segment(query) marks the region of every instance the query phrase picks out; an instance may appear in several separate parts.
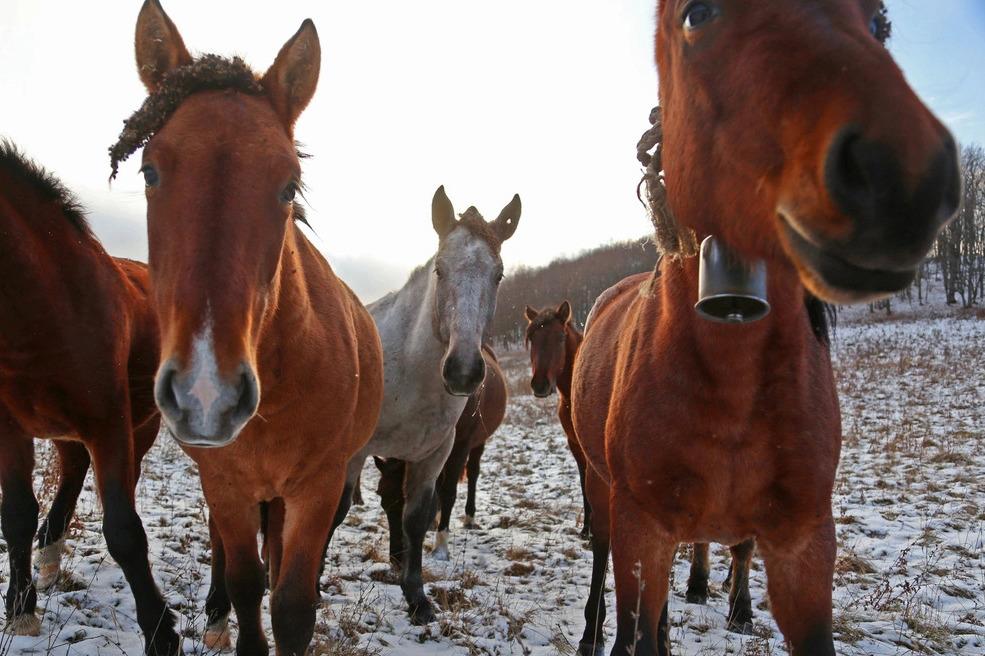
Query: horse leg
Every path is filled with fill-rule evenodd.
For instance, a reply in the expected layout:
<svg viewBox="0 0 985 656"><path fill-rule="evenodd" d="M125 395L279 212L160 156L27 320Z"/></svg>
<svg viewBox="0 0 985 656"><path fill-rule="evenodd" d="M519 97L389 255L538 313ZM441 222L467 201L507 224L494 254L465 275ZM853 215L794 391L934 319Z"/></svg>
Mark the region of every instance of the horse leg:
<svg viewBox="0 0 985 656"><path fill-rule="evenodd" d="M136 482L133 443L128 417L124 419L125 424L98 434L86 442L92 458L98 491L104 508L103 531L110 555L120 566L133 594L137 610L137 621L145 637L145 652L156 656L170 656L180 651L181 641L175 631L175 617L168 608L160 591L155 584L150 567L146 534L135 508L134 498Z"/></svg>
<svg viewBox="0 0 985 656"><path fill-rule="evenodd" d="M207 624L202 644L209 650L219 651L231 648L231 640L228 625L228 617L231 610L231 605L225 579L225 556L223 542L215 522L210 513L208 522L212 554L211 565L211 580L205 608L206 612Z"/></svg>
<svg viewBox="0 0 985 656"><path fill-rule="evenodd" d="M467 499L463 523L466 528L475 528L478 526L475 520L476 508L476 495L477 483L480 473L480 464L482 455L485 447L485 443L481 443L470 451L467 466Z"/></svg>
<svg viewBox="0 0 985 656"><path fill-rule="evenodd" d="M236 644L237 656L266 656L270 650L261 624L260 607L265 587L265 572L257 549L257 536L260 526L259 508L256 503L221 490L213 493L206 479L202 479L206 499L210 507L210 522L213 522L221 544L222 563L213 563L213 576L219 575L218 565L224 565L223 573L226 591L236 614L239 629ZM223 620L216 628L221 636L226 627ZM222 612L220 605L215 611Z"/></svg>
<svg viewBox="0 0 985 656"><path fill-rule="evenodd" d="M327 477L316 487L321 492L314 498L310 495L285 499L284 545L280 573L272 590L270 603L272 626L278 656L304 656L313 636L318 601L317 582L320 569L318 554L328 538L330 527L324 520L328 513L338 508L344 485L344 472L340 469L334 477Z"/></svg>
<svg viewBox="0 0 985 656"><path fill-rule="evenodd" d="M603 656L605 638L603 626L606 614L605 595L605 584L609 561L610 541L608 487L594 471L587 470L585 493L589 495L595 509L591 518L590 535L593 559L590 589L584 612L586 624L578 651L578 656Z"/></svg>
<svg viewBox="0 0 985 656"><path fill-rule="evenodd" d="M568 446L576 462L579 475L579 482L583 500L583 523L581 533L582 538L589 538L592 524L592 509L586 489L586 459L578 442L569 435L568 438Z"/></svg>
<svg viewBox="0 0 985 656"><path fill-rule="evenodd" d="M669 574L678 544L659 525L643 506L638 503L628 491L613 487L610 493L611 539L613 566L616 590L617 632L611 655L621 656L625 654L670 656L670 647L667 605Z"/></svg>
<svg viewBox="0 0 985 656"><path fill-rule="evenodd" d="M396 459L376 460L377 465L381 472L378 488L382 508L387 515L389 531L389 554L392 571L398 574L402 571L404 554L403 523L405 463Z"/></svg>
<svg viewBox="0 0 985 656"><path fill-rule="evenodd" d="M469 456L468 444L466 440L456 441L443 467L437 482L437 493L440 503L440 512L437 530L432 555L436 560L449 561L448 540L449 527L454 505L456 500L458 483Z"/></svg>
<svg viewBox="0 0 985 656"><path fill-rule="evenodd" d="M7 623L4 631L16 635L39 636L41 623L35 613L37 598L31 572L32 539L37 529L39 508L32 486L34 451L32 439L12 430L4 430L4 443L0 453L0 528L6 541L10 567L10 579L5 601Z"/></svg>
<svg viewBox="0 0 985 656"><path fill-rule="evenodd" d="M834 523L830 515L794 540L785 535L781 541L773 541L768 535L760 538L759 543L766 567L768 593L773 615L791 650L791 656L831 656L835 654L832 631L832 586L836 547Z"/></svg>
<svg viewBox="0 0 985 656"><path fill-rule="evenodd" d="M708 595L708 584L710 567L709 556L709 543L694 543L686 597L688 603L706 604Z"/></svg>
<svg viewBox="0 0 985 656"><path fill-rule="evenodd" d="M733 632L747 634L753 634L753 619L751 599L749 588L749 573L752 555L755 549L755 540L751 538L731 547L732 563L730 569L732 573L731 585L729 591L729 599L730 607L729 611L727 629Z"/></svg>
<svg viewBox="0 0 985 656"><path fill-rule="evenodd" d="M412 623L419 625L430 623L436 619L434 609L423 588L422 561L423 542L428 526L433 518L433 505L435 482L452 445L452 440L448 439L447 448L440 448L422 461L414 463L407 463L405 481L405 501L402 518L404 542L405 546L402 573L401 586L409 607L409 615Z"/></svg>
<svg viewBox="0 0 985 656"><path fill-rule="evenodd" d="M353 489L351 497L351 505L360 506L364 505L364 499L362 494L361 479L361 474L356 480L353 486Z"/></svg>
<svg viewBox="0 0 985 656"><path fill-rule="evenodd" d="M60 480L58 488L50 509L38 532L39 570L37 585L38 589L47 590L58 580L64 546L64 534L72 517L90 465L90 455L81 442L57 440L55 446L59 455Z"/></svg>
<svg viewBox="0 0 985 656"><path fill-rule="evenodd" d="M266 551L265 563L267 572L267 585L272 591L279 580L281 562L283 554L283 530L285 519L285 501L281 498L275 498L267 504L266 522L261 514L261 527L266 526L264 533L263 545Z"/></svg>

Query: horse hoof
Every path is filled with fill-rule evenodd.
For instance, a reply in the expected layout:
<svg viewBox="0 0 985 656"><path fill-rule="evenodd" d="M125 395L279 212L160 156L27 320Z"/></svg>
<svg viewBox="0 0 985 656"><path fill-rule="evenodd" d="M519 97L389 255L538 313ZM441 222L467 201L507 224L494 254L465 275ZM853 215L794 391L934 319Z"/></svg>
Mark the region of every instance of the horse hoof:
<svg viewBox="0 0 985 656"><path fill-rule="evenodd" d="M705 605L707 602L707 593L702 593L694 591L688 591L685 596L686 603Z"/></svg>
<svg viewBox="0 0 985 656"><path fill-rule="evenodd" d="M430 601L426 599L416 604L412 605L409 611L409 616L410 620L413 625L422 626L434 622L437 618Z"/></svg>
<svg viewBox="0 0 985 656"><path fill-rule="evenodd" d="M39 549L37 560L39 571L36 587L38 590L45 591L53 587L59 578L61 567L61 561L64 550L64 544L63 540L59 540Z"/></svg>
<svg viewBox="0 0 985 656"><path fill-rule="evenodd" d="M747 635L755 635L754 624L750 621L737 622L733 621L729 621L727 625L727 631L738 634Z"/></svg>
<svg viewBox="0 0 985 656"><path fill-rule="evenodd" d="M435 560L439 561L446 562L450 560L450 556L448 548L446 545L441 545L435 547L432 552L432 556Z"/></svg>
<svg viewBox="0 0 985 656"><path fill-rule="evenodd" d="M473 529L480 528L474 517L474 515L465 514L462 519L463 527L467 529Z"/></svg>
<svg viewBox="0 0 985 656"><path fill-rule="evenodd" d="M39 572L36 583L36 589L43 592L52 589L59 579L61 571L59 563L50 563L42 565L39 569Z"/></svg>
<svg viewBox="0 0 985 656"><path fill-rule="evenodd" d="M604 644L580 643L578 649L577 656L605 656Z"/></svg>
<svg viewBox="0 0 985 656"><path fill-rule="evenodd" d="M434 547L432 551L433 558L440 561L449 561L448 538L448 530L436 532Z"/></svg>
<svg viewBox="0 0 985 656"><path fill-rule="evenodd" d="M583 527L580 532L581 537L586 540L591 539L591 531L590 527L586 523Z"/></svg>
<svg viewBox="0 0 985 656"><path fill-rule="evenodd" d="M19 615L8 622L5 628L5 632L17 636L39 636L41 629L41 620L32 612Z"/></svg>
<svg viewBox="0 0 985 656"><path fill-rule="evenodd" d="M227 622L220 623L222 624L217 623L206 628L203 638L203 644L208 650L219 651L228 650L232 648L231 637Z"/></svg>

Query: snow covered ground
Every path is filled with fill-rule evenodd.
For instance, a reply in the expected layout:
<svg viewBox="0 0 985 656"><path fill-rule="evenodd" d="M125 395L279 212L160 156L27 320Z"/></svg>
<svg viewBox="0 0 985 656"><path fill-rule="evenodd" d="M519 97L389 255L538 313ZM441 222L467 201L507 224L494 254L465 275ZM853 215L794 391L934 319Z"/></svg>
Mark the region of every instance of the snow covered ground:
<svg viewBox="0 0 985 656"><path fill-rule="evenodd" d="M833 345L842 403L845 442L834 502L840 547L835 587L835 622L839 654L984 654L985 646L985 318L981 313L912 310L896 305L903 313L887 318L858 307L842 315ZM386 524L375 494L375 468L368 466L364 482L366 506L354 508L331 548L313 654L571 654L581 633L591 563L590 550L578 534L581 506L575 467L554 414L554 400L537 400L528 394L525 354L504 354L513 396L505 423L486 449L478 503L479 529L464 530L457 516L452 523L451 562L424 561L429 592L441 608L440 621L425 628L409 626L399 588L388 578ZM45 617L39 638L0 636L0 654L141 654L132 597L99 532L100 512L90 481L82 495L65 562L68 574L55 590L38 597ZM146 458L139 490L140 511L149 534L155 575L179 615L188 653L199 653L210 556L204 506L195 466L165 435ZM724 631L728 597L719 588L727 570L727 549L715 545L709 605L686 605L683 596L688 567L683 548L673 573L671 608L674 654L786 654L786 650L768 611L761 560L755 559L751 579L757 636L739 636ZM44 506L52 498L52 481L44 466L53 456L46 445L39 445L38 485ZM8 563L0 554L0 587L7 588ZM608 633L611 642L613 597L610 590ZM464 485L455 514L464 508Z"/></svg>

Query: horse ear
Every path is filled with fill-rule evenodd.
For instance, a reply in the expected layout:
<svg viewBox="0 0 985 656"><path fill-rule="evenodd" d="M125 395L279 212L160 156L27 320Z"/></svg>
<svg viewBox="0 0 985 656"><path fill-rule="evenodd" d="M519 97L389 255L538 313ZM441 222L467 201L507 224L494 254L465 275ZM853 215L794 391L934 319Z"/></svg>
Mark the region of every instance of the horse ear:
<svg viewBox="0 0 985 656"><path fill-rule="evenodd" d="M556 311L556 316L562 323L566 323L570 319L571 313L571 308L569 300L564 300L558 307Z"/></svg>
<svg viewBox="0 0 985 656"><path fill-rule="evenodd" d="M150 93L154 93L166 74L178 67L192 63L192 58L185 46L179 32L160 4L159 0L145 0L138 16L135 34L135 49L137 68L141 80Z"/></svg>
<svg viewBox="0 0 985 656"><path fill-rule="evenodd" d="M448 198L442 184L435 192L432 201L432 223L435 231L438 235L441 240L454 229L457 223L452 204Z"/></svg>
<svg viewBox="0 0 985 656"><path fill-rule="evenodd" d="M274 62L264 75L261 83L268 94L274 107L288 126L292 126L313 97L319 77L321 53L318 35L312 19L306 19L295 34L282 47Z"/></svg>
<svg viewBox="0 0 985 656"><path fill-rule="evenodd" d="M492 227L502 242L508 239L515 233L521 212L521 203L519 195L515 194L513 198L492 223Z"/></svg>
<svg viewBox="0 0 985 656"><path fill-rule="evenodd" d="M527 305L525 308L525 316L529 323L530 322L534 321L538 315L538 312L534 309Z"/></svg>

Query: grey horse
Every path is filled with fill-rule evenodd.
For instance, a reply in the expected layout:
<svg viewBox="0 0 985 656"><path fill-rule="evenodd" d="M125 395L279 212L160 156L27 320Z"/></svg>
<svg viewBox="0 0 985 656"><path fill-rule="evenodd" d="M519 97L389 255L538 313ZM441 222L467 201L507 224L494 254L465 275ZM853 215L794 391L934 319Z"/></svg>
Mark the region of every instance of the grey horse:
<svg viewBox="0 0 985 656"><path fill-rule="evenodd" d="M334 525L340 524L348 511L353 490L367 456L374 455L383 474L380 485L381 501L389 522L391 563L398 572L413 624L424 624L435 620L434 609L423 589L422 554L424 537L435 513L435 483L453 446L455 426L469 397L484 380L485 366L481 351L482 339L494 316L498 286L504 274L500 246L515 233L522 208L517 194L494 221L486 222L473 206L457 217L442 185L435 192L432 203L432 223L439 237L438 251L427 263L413 272L404 287L367 306L380 332L384 353L384 402L377 429L364 449L350 460L347 480Z"/></svg>

